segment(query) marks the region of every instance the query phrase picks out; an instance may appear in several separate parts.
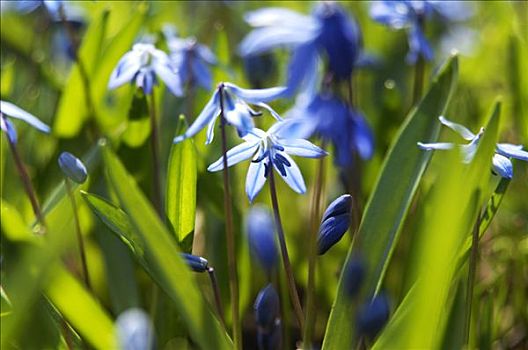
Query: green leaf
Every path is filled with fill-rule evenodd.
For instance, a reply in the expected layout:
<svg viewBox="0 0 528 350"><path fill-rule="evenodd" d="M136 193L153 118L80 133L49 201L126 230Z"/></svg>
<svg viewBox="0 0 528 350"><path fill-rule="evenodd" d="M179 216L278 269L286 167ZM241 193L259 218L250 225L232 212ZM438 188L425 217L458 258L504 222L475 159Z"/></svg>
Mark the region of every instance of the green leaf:
<svg viewBox="0 0 528 350"><path fill-rule="evenodd" d="M61 265L56 265L49 272L45 293L48 298L73 328L88 342L95 348L103 350L108 349L113 349L117 347L113 323L110 317L97 301L84 288L81 283L77 280Z"/></svg>
<svg viewBox="0 0 528 350"><path fill-rule="evenodd" d="M417 108L413 109L402 126L386 158L372 194L368 202L355 240L357 244L349 249L347 260L353 255L353 249L358 251L367 259L364 286L365 295L370 296L378 290L383 280L384 275L414 194L431 155L417 147L417 142L433 142L437 138L439 126L438 116L444 113L454 87L457 77L458 65L456 55L441 69L428 92ZM341 276L337 294L328 323L323 345L323 349L347 349L352 347L352 315L350 302L341 288L343 273Z"/></svg>
<svg viewBox="0 0 528 350"><path fill-rule="evenodd" d="M200 347L208 349L227 349L232 348L232 343L211 310L197 286L193 276L179 255L179 250L173 239L156 214L152 207L141 192L133 179L127 172L119 160L110 149L106 148L103 152L107 179L114 190L123 208L128 214L131 220L135 231L139 234L144 245L145 258L152 270L150 274L167 294L171 297L184 320L191 337ZM204 330L207 330L207 336L204 336Z"/></svg>
<svg viewBox="0 0 528 350"><path fill-rule="evenodd" d="M167 174L166 197L166 214L176 236L177 240L184 251L191 252L195 220L196 202L197 169L196 150L192 139L188 139L180 143L173 144L170 152L168 169ZM180 115L180 126L185 125L185 118ZM178 131L184 129L179 126Z"/></svg>

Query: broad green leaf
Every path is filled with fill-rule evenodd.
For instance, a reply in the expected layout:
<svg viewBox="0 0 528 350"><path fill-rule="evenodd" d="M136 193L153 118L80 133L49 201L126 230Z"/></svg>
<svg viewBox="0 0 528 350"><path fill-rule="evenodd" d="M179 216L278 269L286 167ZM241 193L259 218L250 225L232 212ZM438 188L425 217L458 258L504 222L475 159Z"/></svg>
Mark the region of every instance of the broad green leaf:
<svg viewBox="0 0 528 350"><path fill-rule="evenodd" d="M76 331L88 342L95 348L103 350L108 349L112 349L117 347L113 323L109 315L84 287L62 266L57 264L49 271L45 293L48 298L61 314Z"/></svg>
<svg viewBox="0 0 528 350"><path fill-rule="evenodd" d="M457 77L458 65L456 56L450 59L433 82L430 89L417 108L413 109L402 126L386 158L373 192L368 202L355 240L357 244L349 249L347 260L352 256L354 249L367 259L364 286L365 295L371 296L379 289L402 225L413 197L422 175L430 159L430 154L417 148L417 142L433 142L437 138L439 126L438 118L445 110L453 90ZM337 294L327 326L323 349L349 349L352 343L352 319L351 304L341 287L343 275L341 275Z"/></svg>
<svg viewBox="0 0 528 350"><path fill-rule="evenodd" d="M86 91L86 88L79 65L76 63L72 68L59 103L56 117L53 128L56 135L60 137L73 137L78 133L84 121L88 117L87 94L91 94L88 98L93 101L92 91ZM98 63L100 59L101 48L104 40L109 13L107 10L103 10L101 14L95 18L88 28L78 52L78 56L89 79L93 77Z"/></svg>
<svg viewBox="0 0 528 350"><path fill-rule="evenodd" d="M220 325L219 321L213 314L185 263L179 256L179 250L173 239L133 179L127 172L119 160L110 149L105 148L104 153L107 180L114 190L123 208L129 216L135 230L140 236L144 245L145 257L152 269L151 275L165 292L171 297L185 322L191 337L200 347L207 349L227 349L232 347L231 341ZM204 336L203 330L207 330L207 336Z"/></svg>
<svg viewBox="0 0 528 350"><path fill-rule="evenodd" d="M166 214L176 236L177 240L184 251L190 252L192 245L192 241L194 229L196 204L197 169L196 150L192 139L188 139L180 143L173 144L170 152L168 169L167 174L166 197ZM180 125L185 124L184 116L180 116ZM184 128L177 128L181 130Z"/></svg>
<svg viewBox="0 0 528 350"><path fill-rule="evenodd" d="M428 205L430 209L424 212L418 234L423 238L415 249L420 262L412 291L412 297L406 297L395 314L405 314L397 319L394 317L373 347L374 349L397 348L420 348L435 349L440 347L449 313L445 311L450 309L449 294L457 273L456 264L461 247L476 221L484 188L488 181L490 174L491 161L497 140L500 105L496 104L473 161L469 166L463 164L458 152L443 153L443 162Z"/></svg>

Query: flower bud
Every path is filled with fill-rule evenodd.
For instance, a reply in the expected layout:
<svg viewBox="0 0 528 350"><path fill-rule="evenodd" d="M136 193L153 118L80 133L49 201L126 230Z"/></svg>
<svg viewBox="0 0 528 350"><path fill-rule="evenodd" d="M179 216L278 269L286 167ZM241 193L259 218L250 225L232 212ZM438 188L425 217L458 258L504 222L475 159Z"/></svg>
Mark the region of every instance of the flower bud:
<svg viewBox="0 0 528 350"><path fill-rule="evenodd" d="M344 289L348 296L352 298L356 296L359 292L361 288L364 278L365 271L365 267L361 256L357 255L351 257L345 267L344 274L344 279L343 281L344 285Z"/></svg>
<svg viewBox="0 0 528 350"><path fill-rule="evenodd" d="M250 211L247 218L247 227L248 239L251 253L253 258L257 260L260 265L269 273L276 267L278 255L275 240L273 219L265 206L254 206Z"/></svg>
<svg viewBox="0 0 528 350"><path fill-rule="evenodd" d="M274 325L276 320L279 316L279 298L277 293L271 284L269 284L260 291L257 297L254 305L255 313L256 323L259 328L264 331L270 331Z"/></svg>
<svg viewBox="0 0 528 350"><path fill-rule="evenodd" d="M155 337L151 321L148 316L143 310L135 308L127 310L120 314L116 321L116 325L118 341L121 349L126 350L150 350L155 348Z"/></svg>
<svg viewBox="0 0 528 350"><path fill-rule="evenodd" d="M184 258L186 263L193 271L198 272L203 272L207 271L208 267L208 262L206 259L199 256L194 255L185 253L181 253L181 256Z"/></svg>
<svg viewBox="0 0 528 350"><path fill-rule="evenodd" d="M273 350L280 349L282 339L281 328L281 323L280 319L276 319L272 328L270 331L264 331L261 329L257 330L257 345L259 350Z"/></svg>
<svg viewBox="0 0 528 350"><path fill-rule="evenodd" d="M68 152L63 152L59 157L58 162L61 169L65 176L66 176L73 181L79 184L81 184L85 182L87 178L87 172L86 168L80 159L76 158L75 156Z"/></svg>
<svg viewBox="0 0 528 350"><path fill-rule="evenodd" d="M350 226L351 222L351 214L350 214L352 203L352 198L348 193L339 197L329 205L325 212L319 229L318 244L318 254L322 255L335 244L339 241Z"/></svg>
<svg viewBox="0 0 528 350"><path fill-rule="evenodd" d="M378 334L385 325L389 318L390 311L388 298L385 294L381 293L374 297L371 301L365 304L360 308L357 319L358 332L362 335L364 335L372 339Z"/></svg>

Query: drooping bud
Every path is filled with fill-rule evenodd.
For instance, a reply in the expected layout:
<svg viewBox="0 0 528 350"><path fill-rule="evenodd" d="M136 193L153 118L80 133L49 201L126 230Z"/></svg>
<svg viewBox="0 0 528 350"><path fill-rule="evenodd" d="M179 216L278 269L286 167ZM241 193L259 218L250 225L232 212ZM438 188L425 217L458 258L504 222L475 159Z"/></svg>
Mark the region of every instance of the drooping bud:
<svg viewBox="0 0 528 350"><path fill-rule="evenodd" d="M251 253L253 258L257 260L260 265L269 273L273 270L277 263L278 254L275 239L273 220L269 211L265 206L254 206L250 211L247 218L247 227L248 239Z"/></svg>
<svg viewBox="0 0 528 350"><path fill-rule="evenodd" d="M151 350L155 348L155 337L151 321L148 316L143 310L135 308L127 310L120 314L116 321L117 337L121 349L126 350Z"/></svg>
<svg viewBox="0 0 528 350"><path fill-rule="evenodd" d="M85 182L87 178L87 172L86 168L80 159L68 152L63 152L59 157L58 162L60 167L62 171L68 178L77 183L81 184Z"/></svg>
<svg viewBox="0 0 528 350"><path fill-rule="evenodd" d="M181 255L185 260L187 264L193 271L198 272L206 272L208 269L208 262L205 258L198 256L190 254L185 253L181 253Z"/></svg>
<svg viewBox="0 0 528 350"><path fill-rule="evenodd" d="M351 222L351 214L352 198L348 193L339 197L329 205L325 212L319 229L318 244L318 254L322 255L335 244L339 241L350 226Z"/></svg>
<svg viewBox="0 0 528 350"><path fill-rule="evenodd" d="M357 318L357 325L359 334L366 336L372 339L378 334L388 321L390 312L389 301L386 295L382 293L377 295L370 301L362 306L359 311Z"/></svg>
<svg viewBox="0 0 528 350"><path fill-rule="evenodd" d="M365 269L364 262L360 255L355 255L350 258L344 269L344 274L343 287L348 296L352 298L358 295L362 285L364 279Z"/></svg>
<svg viewBox="0 0 528 350"><path fill-rule="evenodd" d="M256 299L254 304L256 323L259 328L267 332L271 331L276 321L279 317L279 297L272 284L268 284L267 286L260 291Z"/></svg>

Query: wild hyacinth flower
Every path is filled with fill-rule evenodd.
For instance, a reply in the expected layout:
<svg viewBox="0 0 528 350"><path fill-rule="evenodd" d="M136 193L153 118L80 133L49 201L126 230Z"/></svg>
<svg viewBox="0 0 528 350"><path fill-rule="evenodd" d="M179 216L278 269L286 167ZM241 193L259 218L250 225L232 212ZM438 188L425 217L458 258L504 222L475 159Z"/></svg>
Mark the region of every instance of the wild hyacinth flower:
<svg viewBox="0 0 528 350"><path fill-rule="evenodd" d="M249 131L253 129L254 125L252 118L261 114L252 109L248 104L255 105L267 109L277 120L281 120L280 116L275 112L265 103L275 99L282 95L285 89L284 87L276 87L265 89L244 89L230 83L225 82L219 84L213 95L200 114L183 135L177 136L174 140L175 144L193 136L207 126L207 137L206 144L212 143L214 135L214 127L216 120L223 110L223 115L227 123L237 128L239 136L243 137L247 135Z"/></svg>
<svg viewBox="0 0 528 350"><path fill-rule="evenodd" d="M323 216L319 230L318 242L318 254L321 255L323 254L340 240L344 234L350 227L351 219L352 197L348 194L344 194L332 202L328 207L323 215Z"/></svg>
<svg viewBox="0 0 528 350"><path fill-rule="evenodd" d="M245 142L233 148L227 152L227 165L231 166L245 160L252 158L246 179L246 193L251 203L264 185L269 173L273 167L280 175L285 182L296 192L302 194L306 192L306 186L299 168L290 155L299 156L309 158L319 158L328 154L325 151L304 139L298 139L282 138L281 133L282 129L286 128L290 121L282 121L276 123L265 132L259 128L254 128L246 134L243 138ZM222 157L208 167L208 171L214 172L222 170L224 167Z"/></svg>
<svg viewBox="0 0 528 350"><path fill-rule="evenodd" d="M269 275L277 264L278 254L275 239L273 219L269 211L265 206L256 206L252 207L247 218L247 228L248 238L251 254L266 271Z"/></svg>
<svg viewBox="0 0 528 350"><path fill-rule="evenodd" d="M452 143L424 143L418 142L418 146L422 149L427 150L447 150L459 147L463 153L463 161L467 163L471 162L477 149L478 143L484 131L483 127L476 135L464 126L448 120L442 116L438 117L442 124L453 130L470 143L461 145ZM523 150L523 146L504 143L498 143L492 161L492 171L504 178L511 179L513 176L513 167L510 158L514 158L528 162L528 152Z"/></svg>
<svg viewBox="0 0 528 350"><path fill-rule="evenodd" d="M1 128L6 134L11 142L16 143L17 141L17 134L15 129L11 122L8 118L14 119L21 120L38 130L45 133L50 133L50 127L38 119L38 118L22 109L11 103L6 101L0 101L0 110Z"/></svg>
<svg viewBox="0 0 528 350"><path fill-rule="evenodd" d="M239 51L242 56L248 56L260 54L279 47L287 47L293 50L288 69L288 93L294 92L303 82L313 80L317 72L317 66L320 59L324 57L328 63L328 69L338 79L348 79L351 75L361 47L361 33L354 19L348 16L339 5L329 2L325 2L316 6L311 16L306 16L290 10L281 8L265 8L246 14L245 19L250 25L257 28L248 34L239 46Z"/></svg>
<svg viewBox="0 0 528 350"><path fill-rule="evenodd" d="M356 152L363 160L371 158L374 152L374 136L363 116L358 110L348 105L332 94L321 94L314 95L310 100L298 99L297 104L288 112L287 116L295 121L290 129L292 135L303 138L307 138L315 134L319 136L324 140L333 143L335 156L334 160L337 165L341 167L350 167L353 163Z"/></svg>
<svg viewBox="0 0 528 350"><path fill-rule="evenodd" d="M198 256L186 253L181 253L182 258L183 258L188 266L189 267L195 272L204 272L208 271L209 265L208 267L208 262L205 258Z"/></svg>
<svg viewBox="0 0 528 350"><path fill-rule="evenodd" d="M69 152L63 152L59 157L58 162L60 167L62 171L68 178L77 183L81 184L85 182L87 178L87 171L85 166L82 161L77 158Z"/></svg>
<svg viewBox="0 0 528 350"><path fill-rule="evenodd" d="M393 29L406 29L408 34L409 52L406 59L409 64L415 64L419 57L427 61L433 60L433 52L424 32L424 24L428 20L435 14L445 20L458 21L466 19L473 13L470 5L461 1L386 1L373 1L370 10L370 16L376 21L386 25Z"/></svg>
<svg viewBox="0 0 528 350"><path fill-rule="evenodd" d="M384 293L380 293L372 298L371 300L360 307L357 317L357 323L358 333L371 339L375 337L378 334L388 321L390 313L390 309L388 297Z"/></svg>
<svg viewBox="0 0 528 350"><path fill-rule="evenodd" d="M116 321L116 327L118 342L120 346L120 349L127 350L150 350L155 349L155 335L152 323L147 314L142 309L133 308L125 311L119 315Z"/></svg>
<svg viewBox="0 0 528 350"><path fill-rule="evenodd" d="M207 90L211 89L212 81L211 73L208 66L217 64L217 60L213 52L206 46L198 43L194 37L186 38L180 38L176 36L175 30L170 27L165 27L164 32L167 39L167 43L170 53L170 58L177 70L180 77L180 83L183 85L191 82Z"/></svg>
<svg viewBox="0 0 528 350"><path fill-rule="evenodd" d="M142 89L145 94L150 95L154 86L158 84L158 77L164 82L173 95L182 96L181 82L176 68L166 53L156 48L153 44L147 43L138 43L133 46L131 51L127 52L120 60L112 73L107 87L112 90L126 83L131 83Z"/></svg>

